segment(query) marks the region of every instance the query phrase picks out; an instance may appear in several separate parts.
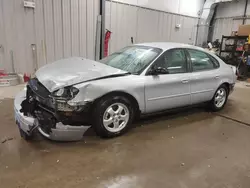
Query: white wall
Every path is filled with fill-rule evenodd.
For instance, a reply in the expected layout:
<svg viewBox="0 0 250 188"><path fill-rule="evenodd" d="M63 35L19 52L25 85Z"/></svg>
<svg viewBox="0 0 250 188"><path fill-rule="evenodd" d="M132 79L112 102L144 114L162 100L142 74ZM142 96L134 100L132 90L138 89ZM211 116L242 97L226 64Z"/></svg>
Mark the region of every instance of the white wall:
<svg viewBox="0 0 250 188"><path fill-rule="evenodd" d="M95 51L96 25L99 12L99 0L34 0L35 4L35 9L31 8L24 8L23 0L0 0L0 69L4 69L8 72L29 73L27 74L33 73L35 69L59 59L74 56L82 56L90 59L94 59Z"/></svg>
<svg viewBox="0 0 250 188"><path fill-rule="evenodd" d="M239 1L235 1L224 3L219 4L217 8L216 17L217 18L236 17L234 16L243 16L245 7L245 0L241 0ZM248 7L248 14L250 10L250 7ZM249 0L249 5L247 6L250 6L250 2Z"/></svg>
<svg viewBox="0 0 250 188"><path fill-rule="evenodd" d="M135 5L142 7L150 8L152 9L159 10L167 12L174 13L191 16L195 17L199 17L198 16L197 12L201 10L204 3L204 0L111 0L114 1Z"/></svg>
<svg viewBox="0 0 250 188"><path fill-rule="evenodd" d="M234 19L234 17L242 17L244 13L245 5L245 0L238 0L240 1L236 1L224 3L219 4L217 8L214 25L213 26L213 40L217 39L221 39L222 35L231 35L232 30L233 31L237 31L239 26L243 24L243 20L241 19ZM249 0L246 15L250 15L250 2ZM250 24L250 19L246 19L246 24Z"/></svg>
<svg viewBox="0 0 250 188"><path fill-rule="evenodd" d="M153 42L176 42L194 44L198 18L178 15L172 13L168 13L160 11L124 4L118 2L114 2L106 1L106 15L105 19L106 21L105 25L107 29L111 31L111 38L109 44L109 54L119 49L131 44L131 36L134 40L134 43ZM176 29L176 24L181 24L181 29Z"/></svg>

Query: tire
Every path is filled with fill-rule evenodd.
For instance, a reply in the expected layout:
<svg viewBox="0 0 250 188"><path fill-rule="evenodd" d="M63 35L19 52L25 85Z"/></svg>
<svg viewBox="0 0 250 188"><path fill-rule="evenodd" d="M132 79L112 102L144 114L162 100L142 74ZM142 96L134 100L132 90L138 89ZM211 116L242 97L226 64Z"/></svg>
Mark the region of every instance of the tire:
<svg viewBox="0 0 250 188"><path fill-rule="evenodd" d="M220 86L216 91L213 98L210 102L210 108L211 110L216 112L222 110L227 102L228 98L228 96L229 92L227 87L224 84Z"/></svg>
<svg viewBox="0 0 250 188"><path fill-rule="evenodd" d="M93 112L93 127L97 135L103 138L110 138L122 135L123 134L128 131L131 126L132 122L134 118L135 111L133 106L130 100L123 96L107 96L98 101Z"/></svg>

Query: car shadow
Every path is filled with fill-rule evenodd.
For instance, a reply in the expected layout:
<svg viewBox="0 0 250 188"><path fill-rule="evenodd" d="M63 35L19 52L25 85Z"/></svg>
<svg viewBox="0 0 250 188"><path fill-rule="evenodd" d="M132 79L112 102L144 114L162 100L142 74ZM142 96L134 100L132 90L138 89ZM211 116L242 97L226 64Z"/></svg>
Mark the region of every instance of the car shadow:
<svg viewBox="0 0 250 188"><path fill-rule="evenodd" d="M132 128L136 128L138 127L150 125L159 123L160 122L173 120L177 120L181 118L182 118L184 124L186 124L188 117L192 117L189 121L191 120L196 121L204 120L204 118L207 118L204 116L204 112L207 115L211 115L211 111L208 110L205 105L200 105L202 106L188 107L160 112L159 113L149 114L145 116L139 117L141 118L136 119L132 125ZM96 134L92 127L85 132L84 137L96 136ZM203 113L203 114L201 117L200 114ZM210 118L210 117L206 117L208 118Z"/></svg>
<svg viewBox="0 0 250 188"><path fill-rule="evenodd" d="M171 128L178 126L186 125L189 122L195 122L210 118L211 118L211 113L205 106L201 105L202 106L189 107L167 111L157 113L153 114L148 114L147 116L143 116L136 120L135 121L132 125L132 129L139 128L147 126L157 126L157 124L161 124L163 123L176 121L175 123L171 125ZM87 140L98 140L102 139L98 137L92 127L90 127L84 134L82 140L79 140L79 142L84 142ZM38 137L34 140L38 141L45 140L51 144L54 145L62 145L59 143L64 143L63 145L65 146L71 143L73 143L76 141L52 141L44 138L43 139L41 135L37 135Z"/></svg>

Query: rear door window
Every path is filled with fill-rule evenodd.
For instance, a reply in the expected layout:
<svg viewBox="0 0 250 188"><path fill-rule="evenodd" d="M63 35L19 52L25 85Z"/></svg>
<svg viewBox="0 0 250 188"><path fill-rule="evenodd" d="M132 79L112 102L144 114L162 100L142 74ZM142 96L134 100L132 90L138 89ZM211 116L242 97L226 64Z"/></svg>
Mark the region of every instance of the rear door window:
<svg viewBox="0 0 250 188"><path fill-rule="evenodd" d="M215 69L219 67L219 64L217 60L206 53L198 50L188 49L187 50L190 56L193 72L209 70Z"/></svg>

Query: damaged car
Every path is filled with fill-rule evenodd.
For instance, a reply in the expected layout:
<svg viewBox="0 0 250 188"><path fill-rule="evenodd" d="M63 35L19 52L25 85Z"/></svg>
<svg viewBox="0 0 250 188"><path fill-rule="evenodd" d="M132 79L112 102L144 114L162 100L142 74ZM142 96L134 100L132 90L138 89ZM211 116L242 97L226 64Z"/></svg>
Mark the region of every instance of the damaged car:
<svg viewBox="0 0 250 188"><path fill-rule="evenodd" d="M17 95L14 102L15 118L22 137L26 139L31 139L35 130L45 137L52 140L68 141L79 140L83 137L84 133L92 126L95 131L99 136L108 138L122 135L130 129L134 119L141 116L167 110L207 102L213 111L221 110L226 103L229 95L233 90L236 79L236 68L226 64L216 56L198 47L183 44L173 43L145 43L126 47L119 51L114 53L98 62L80 57L74 57L57 61L40 68L36 73L34 78L30 80L24 90Z"/></svg>

